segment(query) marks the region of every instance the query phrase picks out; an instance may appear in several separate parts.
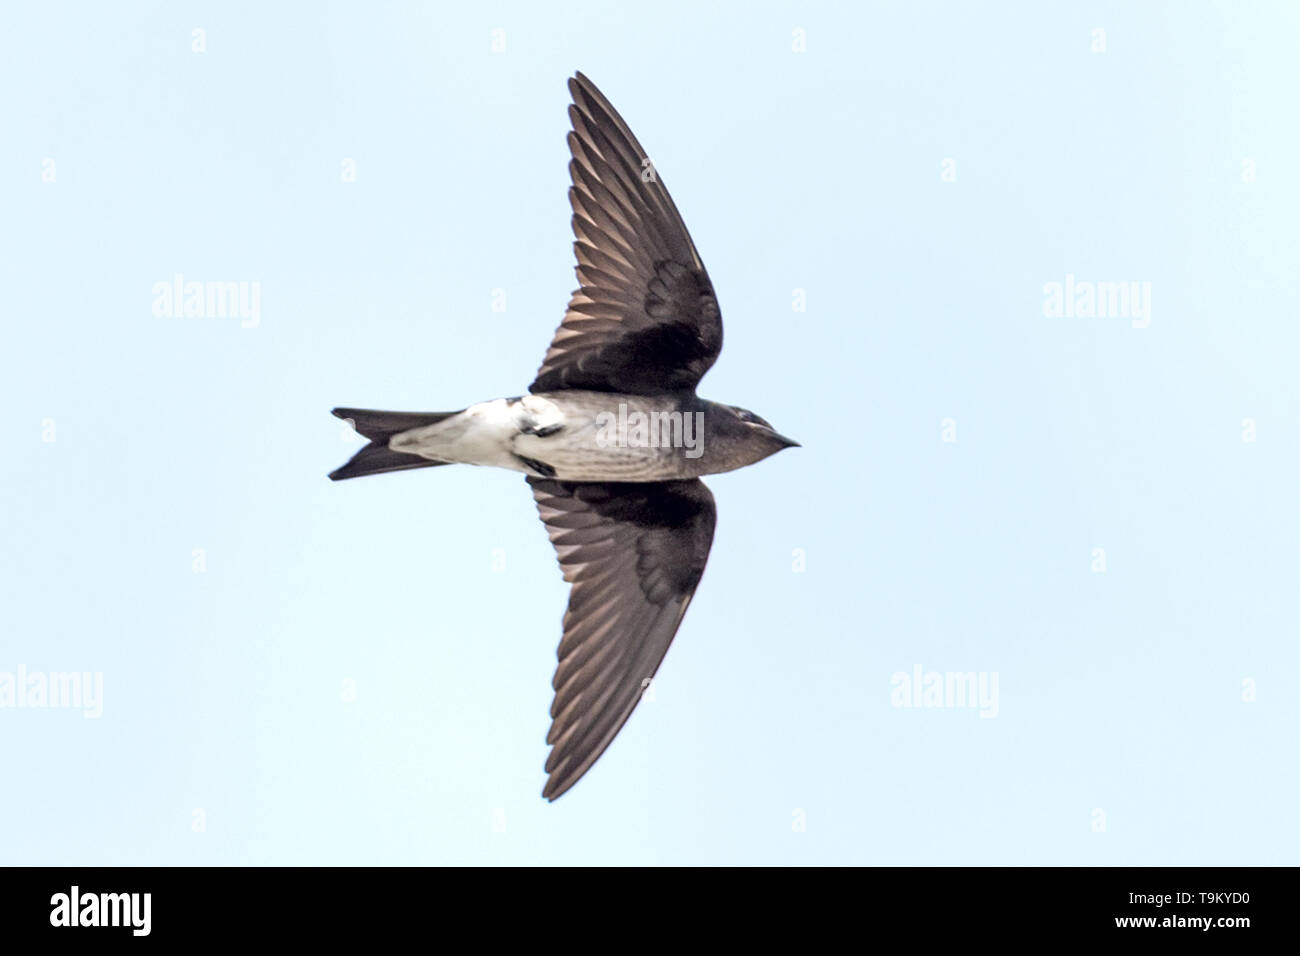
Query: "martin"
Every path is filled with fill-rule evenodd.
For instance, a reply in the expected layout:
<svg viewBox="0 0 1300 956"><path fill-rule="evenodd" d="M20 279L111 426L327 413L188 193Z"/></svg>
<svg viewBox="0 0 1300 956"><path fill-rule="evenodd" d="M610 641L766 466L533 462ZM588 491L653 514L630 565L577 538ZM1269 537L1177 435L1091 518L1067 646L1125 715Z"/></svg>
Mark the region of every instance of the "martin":
<svg viewBox="0 0 1300 956"><path fill-rule="evenodd" d="M796 444L749 410L697 397L696 384L717 359L723 341L720 311L708 274L672 200L625 121L590 81L580 73L569 81L572 221L579 284L527 396L482 402L456 412L414 413L335 408L370 443L330 476L334 480L456 463L499 467L524 472L571 591L558 652L544 798L554 800L573 786L601 755L632 712L667 651L702 575L712 543L716 515L714 499L699 476L733 471ZM639 415L647 422L676 423L663 434L638 432L608 441L608 424ZM700 424L686 441L684 422Z"/></svg>

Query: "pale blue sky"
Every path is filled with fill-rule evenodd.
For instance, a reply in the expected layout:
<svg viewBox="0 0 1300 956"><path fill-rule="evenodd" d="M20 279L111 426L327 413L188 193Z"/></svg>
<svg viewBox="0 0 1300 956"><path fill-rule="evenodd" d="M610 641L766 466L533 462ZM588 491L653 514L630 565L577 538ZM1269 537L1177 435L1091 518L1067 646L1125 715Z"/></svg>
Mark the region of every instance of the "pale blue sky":
<svg viewBox="0 0 1300 956"><path fill-rule="evenodd" d="M1297 493L1300 129L1294 122L1300 13L1287 3L872 4L314 4L8 4L0 16L0 252L6 343L0 354L0 672L102 672L102 717L65 709L1 708L3 863L537 863L1248 864L1297 862ZM520 475L456 467L332 484L324 476L350 454L331 406L441 410L520 391L530 382L574 283L568 226L565 78L578 68L599 84L649 149L711 272L726 323L726 349L700 392L756 411L805 446L709 483L718 500L718 534L701 588L647 702L584 781L553 806L540 799L553 659L567 591ZM998 714L891 706L891 675L915 669L998 674ZM156 317L151 289L179 273L192 280L260 283L260 320ZM1151 322L1043 316L1045 284L1075 280L1150 282Z"/></svg>

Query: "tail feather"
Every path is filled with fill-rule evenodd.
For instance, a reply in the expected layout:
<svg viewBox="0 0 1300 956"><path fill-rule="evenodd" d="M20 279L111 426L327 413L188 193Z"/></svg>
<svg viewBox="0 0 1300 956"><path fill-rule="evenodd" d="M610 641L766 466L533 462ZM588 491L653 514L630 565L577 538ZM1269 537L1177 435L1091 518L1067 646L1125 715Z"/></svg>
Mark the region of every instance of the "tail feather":
<svg viewBox="0 0 1300 956"><path fill-rule="evenodd" d="M392 436L411 429L437 423L459 412L431 413L409 413L347 408L336 408L331 411L335 416L348 421L359 434L370 439L370 443L361 449L344 465L329 474L329 478L335 481L375 474L443 465L448 463L393 450L387 446Z"/></svg>
<svg viewBox="0 0 1300 956"><path fill-rule="evenodd" d="M337 417L348 421L359 434L373 441L386 441L393 435L413 428L436 424L460 412L420 413L398 412L348 408L334 408L331 413Z"/></svg>

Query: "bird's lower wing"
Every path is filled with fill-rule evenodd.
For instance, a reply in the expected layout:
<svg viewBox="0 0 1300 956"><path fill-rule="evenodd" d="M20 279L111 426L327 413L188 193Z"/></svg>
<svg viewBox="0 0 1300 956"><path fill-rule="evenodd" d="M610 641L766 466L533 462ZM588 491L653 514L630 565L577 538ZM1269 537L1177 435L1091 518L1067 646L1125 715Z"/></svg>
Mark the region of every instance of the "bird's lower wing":
<svg viewBox="0 0 1300 956"><path fill-rule="evenodd" d="M578 483L528 477L539 511L558 556L563 575L572 585L554 681L553 723L547 739L552 748L546 766L549 777L543 795L552 801L565 792L592 766L626 721L665 656L703 572L713 538L716 516L713 496L700 480L653 483Z"/></svg>

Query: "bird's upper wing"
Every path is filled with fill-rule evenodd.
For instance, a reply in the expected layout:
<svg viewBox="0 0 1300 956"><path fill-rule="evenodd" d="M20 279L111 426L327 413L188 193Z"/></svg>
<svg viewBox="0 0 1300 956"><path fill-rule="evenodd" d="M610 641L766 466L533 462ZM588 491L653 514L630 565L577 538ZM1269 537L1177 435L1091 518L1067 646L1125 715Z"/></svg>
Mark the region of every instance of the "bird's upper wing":
<svg viewBox="0 0 1300 956"><path fill-rule="evenodd" d="M573 102L569 110L573 128L567 139L572 153L570 196L579 288L574 294L531 389L533 393L568 388L652 395L694 388L716 359L722 344L722 320L709 278L671 197L628 126L592 82L580 73L569 81Z"/></svg>
<svg viewBox="0 0 1300 956"><path fill-rule="evenodd" d="M572 586L553 684L555 691L548 743L553 746L545 768L550 776L542 795L553 800L565 792L591 767L627 720L668 649L703 572L712 542L716 515L713 496L699 479L657 483L578 483L528 477L539 511L558 556L564 577Z"/></svg>

